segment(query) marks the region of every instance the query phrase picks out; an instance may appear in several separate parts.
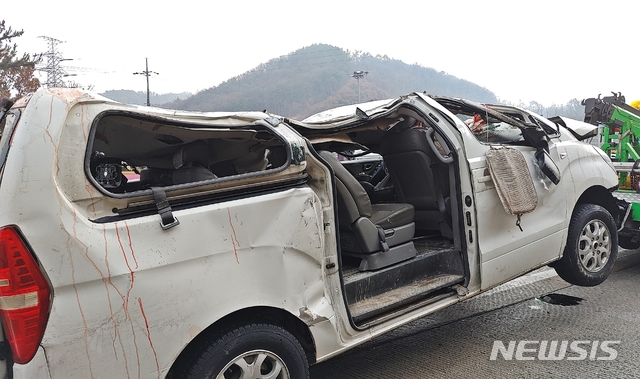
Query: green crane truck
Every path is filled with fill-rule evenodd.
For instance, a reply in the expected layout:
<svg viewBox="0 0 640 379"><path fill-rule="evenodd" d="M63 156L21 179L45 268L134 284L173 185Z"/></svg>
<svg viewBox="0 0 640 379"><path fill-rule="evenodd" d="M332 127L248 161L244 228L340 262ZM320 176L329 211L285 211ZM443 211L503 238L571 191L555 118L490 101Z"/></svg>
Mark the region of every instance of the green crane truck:
<svg viewBox="0 0 640 379"><path fill-rule="evenodd" d="M631 249L640 248L640 110L633 107L625 102L625 97L620 93L612 93L612 96L589 98L582 101L585 108L585 122L598 126L600 130L600 147L611 158L618 173L619 181L619 190L613 194L623 205L626 209L618 235L619 245L624 248Z"/></svg>

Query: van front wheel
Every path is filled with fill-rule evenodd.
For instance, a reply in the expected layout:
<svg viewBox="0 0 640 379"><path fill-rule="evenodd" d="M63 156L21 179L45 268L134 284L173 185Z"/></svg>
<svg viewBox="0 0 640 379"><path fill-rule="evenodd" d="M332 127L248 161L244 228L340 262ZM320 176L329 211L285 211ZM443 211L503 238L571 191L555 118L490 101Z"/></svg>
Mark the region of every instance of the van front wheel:
<svg viewBox="0 0 640 379"><path fill-rule="evenodd" d="M570 222L567 241L562 258L553 265L559 276L566 281L572 284L582 286L594 286L603 282L610 274L614 266L618 250L618 241L615 221L608 211L599 205L591 204L577 204Z"/></svg>

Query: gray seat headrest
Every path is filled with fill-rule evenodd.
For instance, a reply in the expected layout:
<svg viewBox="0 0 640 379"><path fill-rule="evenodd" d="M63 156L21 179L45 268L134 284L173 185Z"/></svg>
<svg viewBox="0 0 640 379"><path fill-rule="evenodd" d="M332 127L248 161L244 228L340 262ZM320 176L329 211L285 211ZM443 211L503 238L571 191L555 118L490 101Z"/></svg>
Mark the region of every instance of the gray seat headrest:
<svg viewBox="0 0 640 379"><path fill-rule="evenodd" d="M199 140L181 146L173 155L173 165L176 170L184 166L192 165L196 165L204 167L208 167L210 159L210 150L208 145L205 141Z"/></svg>

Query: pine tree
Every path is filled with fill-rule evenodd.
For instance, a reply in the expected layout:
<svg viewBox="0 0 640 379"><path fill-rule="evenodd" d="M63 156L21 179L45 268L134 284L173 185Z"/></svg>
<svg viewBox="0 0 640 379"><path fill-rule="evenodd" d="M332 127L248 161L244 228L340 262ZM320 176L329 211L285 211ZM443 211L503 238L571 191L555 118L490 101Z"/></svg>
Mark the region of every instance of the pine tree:
<svg viewBox="0 0 640 379"><path fill-rule="evenodd" d="M3 19L0 23L0 97L11 97L12 93L17 98L34 91L40 86L39 80L34 76L35 66L39 61L41 57L35 57L25 53L22 57L18 57L17 48L17 44L11 44L12 39L22 36L23 31L14 31L9 27L5 27L5 22Z"/></svg>

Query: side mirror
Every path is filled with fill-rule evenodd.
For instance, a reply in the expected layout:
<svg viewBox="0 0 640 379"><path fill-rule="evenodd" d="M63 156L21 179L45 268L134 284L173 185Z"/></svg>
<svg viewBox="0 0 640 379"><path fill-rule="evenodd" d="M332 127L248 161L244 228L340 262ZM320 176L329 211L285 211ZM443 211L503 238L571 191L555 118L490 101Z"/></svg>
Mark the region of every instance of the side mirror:
<svg viewBox="0 0 640 379"><path fill-rule="evenodd" d="M557 185L560 181L560 172L557 166L550 156L546 150L540 149L535 153L535 157L538 165L542 172L551 180L553 184Z"/></svg>

